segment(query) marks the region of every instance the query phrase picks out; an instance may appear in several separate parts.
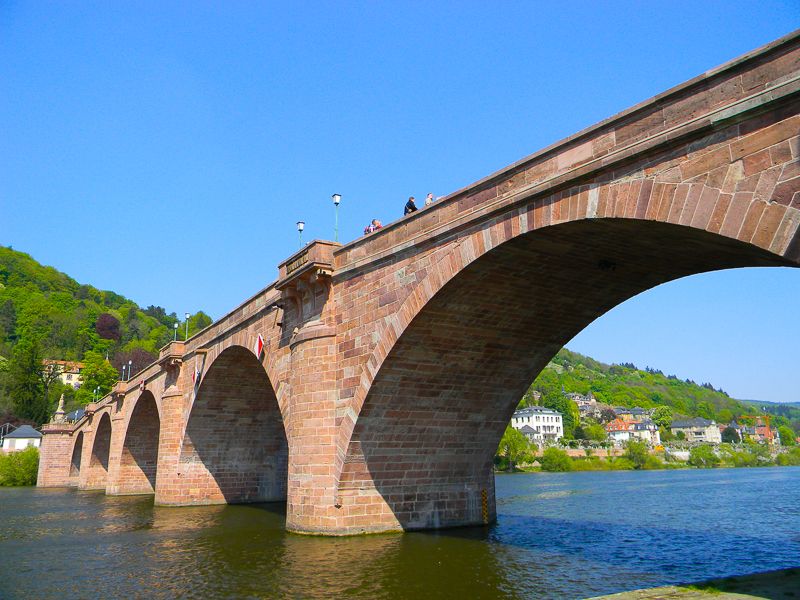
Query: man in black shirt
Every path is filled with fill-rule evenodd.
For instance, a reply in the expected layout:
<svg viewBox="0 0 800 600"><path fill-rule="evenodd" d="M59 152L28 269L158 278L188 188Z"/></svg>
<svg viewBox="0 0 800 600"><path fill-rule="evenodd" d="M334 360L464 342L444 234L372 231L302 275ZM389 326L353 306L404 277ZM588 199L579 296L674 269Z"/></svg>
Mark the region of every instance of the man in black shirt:
<svg viewBox="0 0 800 600"><path fill-rule="evenodd" d="M415 204L415 197L411 196L406 204L404 210L404 215L417 211L417 208Z"/></svg>

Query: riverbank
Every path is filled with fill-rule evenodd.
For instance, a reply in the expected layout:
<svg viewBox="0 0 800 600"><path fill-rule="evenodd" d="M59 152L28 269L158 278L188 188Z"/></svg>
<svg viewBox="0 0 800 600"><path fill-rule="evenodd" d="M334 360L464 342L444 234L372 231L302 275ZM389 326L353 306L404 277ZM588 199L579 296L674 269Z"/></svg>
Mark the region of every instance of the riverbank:
<svg viewBox="0 0 800 600"><path fill-rule="evenodd" d="M800 568L791 568L762 573L711 580L699 583L679 586L669 586L631 591L596 597L590 600L670 600L675 599L688 600L713 598L723 600L764 598L772 600L793 599L800 597Z"/></svg>

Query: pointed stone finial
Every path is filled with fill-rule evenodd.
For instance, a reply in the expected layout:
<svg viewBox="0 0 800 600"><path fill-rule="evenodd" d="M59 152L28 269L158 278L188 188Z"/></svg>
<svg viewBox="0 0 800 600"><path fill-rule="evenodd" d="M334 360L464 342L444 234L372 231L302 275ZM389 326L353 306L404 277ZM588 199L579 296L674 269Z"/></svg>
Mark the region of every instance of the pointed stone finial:
<svg viewBox="0 0 800 600"><path fill-rule="evenodd" d="M64 408L64 394L62 393L60 397L58 406L57 410L54 415L52 422L55 423L65 423L66 419Z"/></svg>

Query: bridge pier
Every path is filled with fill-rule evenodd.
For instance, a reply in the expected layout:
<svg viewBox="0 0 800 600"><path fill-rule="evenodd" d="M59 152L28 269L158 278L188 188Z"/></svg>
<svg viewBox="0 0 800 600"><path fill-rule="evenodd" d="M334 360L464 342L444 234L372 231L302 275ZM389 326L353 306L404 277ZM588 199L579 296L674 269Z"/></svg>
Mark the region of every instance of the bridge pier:
<svg viewBox="0 0 800 600"><path fill-rule="evenodd" d="M38 487L65 487L73 485L70 477L71 461L74 439L72 434L73 426L65 423L53 423L42 426L43 435L40 450L40 459L38 473Z"/></svg>

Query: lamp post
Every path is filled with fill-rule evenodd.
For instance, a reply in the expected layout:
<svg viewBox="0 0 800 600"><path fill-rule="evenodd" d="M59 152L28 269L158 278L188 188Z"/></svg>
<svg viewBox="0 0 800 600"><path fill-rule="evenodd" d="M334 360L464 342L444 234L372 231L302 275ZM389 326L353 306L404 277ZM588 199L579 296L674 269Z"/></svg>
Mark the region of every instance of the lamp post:
<svg viewBox="0 0 800 600"><path fill-rule="evenodd" d="M93 394L93 401L95 402L97 401L99 397L100 387L98 386L94 389Z"/></svg>
<svg viewBox="0 0 800 600"><path fill-rule="evenodd" d="M125 375L127 366L128 365L124 364L122 366L122 381L126 381Z"/></svg>
<svg viewBox="0 0 800 600"><path fill-rule="evenodd" d="M299 235L300 247L302 248L303 245L302 240L302 234L304 229L305 223L302 221L298 221L296 225L297 225L297 230Z"/></svg>
<svg viewBox="0 0 800 600"><path fill-rule="evenodd" d="M174 341L177 341L177 331L179 326L177 322L175 322L173 326L174 328Z"/></svg>
<svg viewBox="0 0 800 600"><path fill-rule="evenodd" d="M334 203L335 207L335 234L334 236L335 242L338 242L338 211L339 205L341 201L341 195L336 193L332 195L332 199Z"/></svg>
<svg viewBox="0 0 800 600"><path fill-rule="evenodd" d="M188 331L189 323L190 313L186 312L185 315L185 340L188 340Z"/></svg>
<svg viewBox="0 0 800 600"><path fill-rule="evenodd" d="M132 360L129 360L128 363L128 378L129 380L132 376Z"/></svg>

